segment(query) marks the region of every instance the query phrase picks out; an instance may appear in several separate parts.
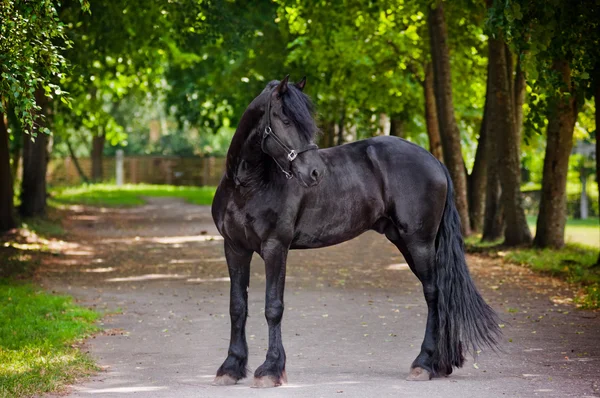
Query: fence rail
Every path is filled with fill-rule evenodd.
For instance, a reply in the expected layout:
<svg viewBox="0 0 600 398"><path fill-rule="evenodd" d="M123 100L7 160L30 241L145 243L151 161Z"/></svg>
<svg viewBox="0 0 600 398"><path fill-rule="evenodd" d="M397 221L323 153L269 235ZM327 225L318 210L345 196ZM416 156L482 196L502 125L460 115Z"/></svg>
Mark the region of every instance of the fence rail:
<svg viewBox="0 0 600 398"><path fill-rule="evenodd" d="M179 157L157 156L124 156L124 183L140 183L200 186L218 184L225 170L225 158L215 157ZM69 157L53 159L49 162L48 171L48 182L53 185L74 185L83 182L75 167L73 160ZM116 178L116 157L103 157L103 180L113 182ZM90 158L78 158L79 163L85 175L91 177L92 162Z"/></svg>

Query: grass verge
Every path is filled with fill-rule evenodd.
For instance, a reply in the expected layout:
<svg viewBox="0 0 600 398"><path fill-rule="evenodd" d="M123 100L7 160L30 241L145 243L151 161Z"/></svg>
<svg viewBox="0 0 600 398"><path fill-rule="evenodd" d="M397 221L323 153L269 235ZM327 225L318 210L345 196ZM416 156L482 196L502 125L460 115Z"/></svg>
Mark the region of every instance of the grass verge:
<svg viewBox="0 0 600 398"><path fill-rule="evenodd" d="M96 370L94 363L89 357L76 348L77 343L96 329L93 323L99 317L98 313L75 305L70 297L47 294L29 284L24 284L7 279L0 279L0 396L30 396L59 390L76 379Z"/></svg>
<svg viewBox="0 0 600 398"><path fill-rule="evenodd" d="M164 185L136 184L129 184L119 187L113 184L93 184L91 185L82 185L74 187L60 188L55 188L52 192L52 201L61 204L80 204L93 206L114 207L129 207L141 205L145 203L142 197L146 196L151 197L172 197L183 198L189 203L201 205L210 205L214 196L216 187L196 187Z"/></svg>
<svg viewBox="0 0 600 398"><path fill-rule="evenodd" d="M581 244L570 243L561 249L540 249L528 247L512 248L502 246L500 242L481 242L479 236L471 236L465 240L467 251L487 255L499 256L511 263L528 267L537 272L561 278L580 287L580 293L575 299L576 304L581 308L590 309L600 309L600 267L594 266L598 258L599 252L597 248Z"/></svg>

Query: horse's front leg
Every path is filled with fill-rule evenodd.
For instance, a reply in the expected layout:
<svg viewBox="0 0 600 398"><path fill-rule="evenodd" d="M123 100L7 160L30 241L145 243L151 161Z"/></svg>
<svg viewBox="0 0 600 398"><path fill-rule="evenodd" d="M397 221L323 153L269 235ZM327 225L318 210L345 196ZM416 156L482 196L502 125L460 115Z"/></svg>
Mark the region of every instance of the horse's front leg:
<svg viewBox="0 0 600 398"><path fill-rule="evenodd" d="M286 262L288 251L288 246L276 241L268 241L262 244L262 256L265 262L266 283L265 316L268 324L269 334L269 344L265 362L255 371L255 378L252 387L275 387L287 382L285 367L286 357L282 342L281 331L281 322L284 309L284 293L286 269Z"/></svg>
<svg viewBox="0 0 600 398"><path fill-rule="evenodd" d="M246 340L245 329L247 315L248 291L250 271L250 264L253 252L237 248L232 248L230 242L225 241L225 254L228 266L231 283L230 296L231 338L227 358L218 370L213 385L229 385L234 384L239 380L246 377L246 368L248 357L248 348Z"/></svg>

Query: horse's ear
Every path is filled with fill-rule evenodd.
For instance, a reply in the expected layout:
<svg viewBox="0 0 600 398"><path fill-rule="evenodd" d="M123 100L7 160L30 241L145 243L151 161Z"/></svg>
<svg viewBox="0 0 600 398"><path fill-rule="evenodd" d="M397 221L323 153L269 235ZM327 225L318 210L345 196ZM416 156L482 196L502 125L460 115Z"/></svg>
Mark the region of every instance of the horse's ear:
<svg viewBox="0 0 600 398"><path fill-rule="evenodd" d="M289 75L286 75L286 76L279 84L276 89L276 91L280 96L287 92L288 88L288 85Z"/></svg>
<svg viewBox="0 0 600 398"><path fill-rule="evenodd" d="M298 82L297 82L294 84L296 88L297 88L301 91L303 91L304 88L306 83L306 76L305 76Z"/></svg>

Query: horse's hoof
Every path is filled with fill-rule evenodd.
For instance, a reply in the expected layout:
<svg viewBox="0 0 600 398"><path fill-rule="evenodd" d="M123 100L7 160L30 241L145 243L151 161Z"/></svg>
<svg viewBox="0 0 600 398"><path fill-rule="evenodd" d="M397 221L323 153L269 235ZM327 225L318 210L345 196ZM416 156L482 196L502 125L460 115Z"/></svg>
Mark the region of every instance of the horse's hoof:
<svg viewBox="0 0 600 398"><path fill-rule="evenodd" d="M285 371L283 371L281 377L277 378L278 377L268 375L259 377L254 377L254 380L251 386L253 388L268 388L277 387L287 383L287 376Z"/></svg>
<svg viewBox="0 0 600 398"><path fill-rule="evenodd" d="M237 383L237 382L238 381L229 375L225 374L220 376L216 376L212 383L212 385L216 386L220 386L233 385Z"/></svg>
<svg viewBox="0 0 600 398"><path fill-rule="evenodd" d="M412 368L406 380L411 381L429 381L431 378L431 373L426 370L420 367L414 367L416 368Z"/></svg>

